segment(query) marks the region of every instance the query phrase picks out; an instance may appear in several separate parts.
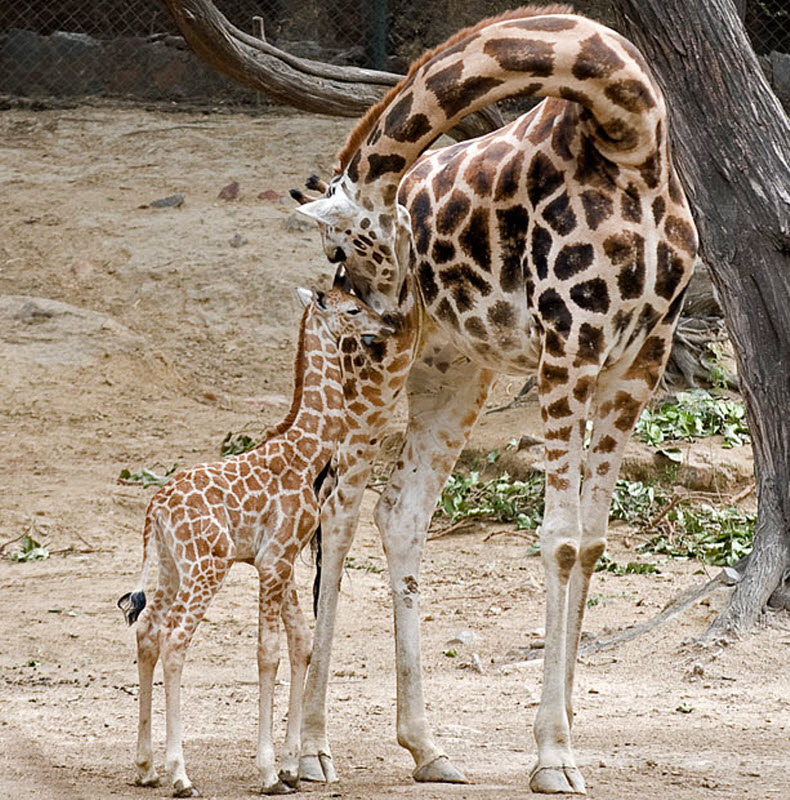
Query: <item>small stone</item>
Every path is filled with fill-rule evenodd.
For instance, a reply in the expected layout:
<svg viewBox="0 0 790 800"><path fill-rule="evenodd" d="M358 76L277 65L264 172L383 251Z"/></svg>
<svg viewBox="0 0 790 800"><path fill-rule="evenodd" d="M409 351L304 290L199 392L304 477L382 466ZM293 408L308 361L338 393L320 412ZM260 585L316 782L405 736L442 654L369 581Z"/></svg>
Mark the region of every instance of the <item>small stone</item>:
<svg viewBox="0 0 790 800"><path fill-rule="evenodd" d="M468 646L473 644L476 642L477 638L476 634L470 630L464 630L459 632L456 636L452 638L445 643L448 646L459 645Z"/></svg>
<svg viewBox="0 0 790 800"><path fill-rule="evenodd" d="M229 201L237 199L240 188L238 181L233 181L221 189L218 195L218 199Z"/></svg>
<svg viewBox="0 0 790 800"><path fill-rule="evenodd" d="M82 279L88 277L93 272L93 268L89 263L77 260L73 263L70 269L75 278Z"/></svg>
<svg viewBox="0 0 790 800"><path fill-rule="evenodd" d="M737 570L729 566L723 567L721 575L723 583L727 586L733 586L740 582L742 576Z"/></svg>
<svg viewBox="0 0 790 800"><path fill-rule="evenodd" d="M315 222L296 211L294 211L284 220L283 224L286 230L290 232L300 232L309 230L315 228Z"/></svg>
<svg viewBox="0 0 790 800"><path fill-rule="evenodd" d="M185 197L183 194L174 194L169 196L155 200L149 204L151 208L175 208L179 207L183 204ZM147 206L141 206L141 208L145 208Z"/></svg>
<svg viewBox="0 0 790 800"><path fill-rule="evenodd" d="M282 201L282 196L275 191L271 189L266 190L261 192L257 195L258 199L259 199L271 202L278 202Z"/></svg>
<svg viewBox="0 0 790 800"><path fill-rule="evenodd" d="M236 248L241 247L248 243L247 238L237 232L229 241L230 246Z"/></svg>

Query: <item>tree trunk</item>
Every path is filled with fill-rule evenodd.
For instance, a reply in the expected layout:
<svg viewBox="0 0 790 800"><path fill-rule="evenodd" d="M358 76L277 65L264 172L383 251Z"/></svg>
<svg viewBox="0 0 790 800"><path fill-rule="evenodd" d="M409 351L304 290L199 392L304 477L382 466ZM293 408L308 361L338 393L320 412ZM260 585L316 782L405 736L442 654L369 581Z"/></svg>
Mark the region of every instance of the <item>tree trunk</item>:
<svg viewBox="0 0 790 800"><path fill-rule="evenodd" d="M276 101L310 112L339 116L361 116L403 77L387 72L334 65L298 58L236 28L217 9L210 0L163 0L192 50L211 67L244 85L261 91ZM472 138L495 130L504 123L497 108L484 109L462 120L450 134L458 139Z"/></svg>
<svg viewBox="0 0 790 800"><path fill-rule="evenodd" d="M708 265L722 305L735 351L752 434L759 505L753 550L730 604L712 624L710 635L737 634L753 626L790 565L790 123L767 84L731 0L663 0L611 0L619 30L642 50L668 95L675 159L694 211L701 239L701 256Z"/></svg>

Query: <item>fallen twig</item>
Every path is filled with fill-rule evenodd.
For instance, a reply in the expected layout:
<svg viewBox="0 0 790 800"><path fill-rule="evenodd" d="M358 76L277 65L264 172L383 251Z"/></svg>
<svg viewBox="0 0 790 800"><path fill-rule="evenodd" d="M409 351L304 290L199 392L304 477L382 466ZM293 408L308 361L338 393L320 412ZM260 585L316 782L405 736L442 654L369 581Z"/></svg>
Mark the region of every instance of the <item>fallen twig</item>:
<svg viewBox="0 0 790 800"><path fill-rule="evenodd" d="M441 529L432 533L428 534L427 539L429 541L444 537L453 533L462 528L473 524L478 521L478 517L467 517L447 527Z"/></svg>

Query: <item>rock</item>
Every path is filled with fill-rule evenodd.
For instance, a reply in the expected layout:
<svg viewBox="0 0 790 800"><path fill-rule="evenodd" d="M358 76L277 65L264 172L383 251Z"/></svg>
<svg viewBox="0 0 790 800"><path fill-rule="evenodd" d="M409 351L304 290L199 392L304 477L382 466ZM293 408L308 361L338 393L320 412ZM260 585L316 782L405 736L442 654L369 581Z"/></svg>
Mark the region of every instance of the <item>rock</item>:
<svg viewBox="0 0 790 800"><path fill-rule="evenodd" d="M445 644L450 647L459 645L466 646L472 646L477 640L477 636L472 630L464 630L459 632L456 636L448 640Z"/></svg>
<svg viewBox="0 0 790 800"><path fill-rule="evenodd" d="M154 208L158 209L163 208L175 208L179 207L183 204L185 197L183 194L175 194L155 200L149 204L150 208ZM145 208L147 206L141 206L141 208Z"/></svg>
<svg viewBox="0 0 790 800"><path fill-rule="evenodd" d="M727 586L733 586L740 582L742 576L737 570L729 566L725 566L722 570L721 577L722 575L722 582Z"/></svg>
<svg viewBox="0 0 790 800"><path fill-rule="evenodd" d="M259 199L271 202L279 202L283 200L282 196L272 189L268 189L261 192L257 195L258 199Z"/></svg>
<svg viewBox="0 0 790 800"><path fill-rule="evenodd" d="M76 279L84 279L90 276L93 271L92 265L86 262L77 260L73 263L70 270Z"/></svg>
<svg viewBox="0 0 790 800"><path fill-rule="evenodd" d="M240 187L238 181L234 181L223 187L218 194L218 198L227 201L238 199Z"/></svg>
<svg viewBox="0 0 790 800"><path fill-rule="evenodd" d="M315 223L295 210L286 218L283 224L286 230L290 232L300 232L315 228Z"/></svg>
<svg viewBox="0 0 790 800"><path fill-rule="evenodd" d="M248 243L248 239L238 232L229 241L231 247L237 248L243 246Z"/></svg>

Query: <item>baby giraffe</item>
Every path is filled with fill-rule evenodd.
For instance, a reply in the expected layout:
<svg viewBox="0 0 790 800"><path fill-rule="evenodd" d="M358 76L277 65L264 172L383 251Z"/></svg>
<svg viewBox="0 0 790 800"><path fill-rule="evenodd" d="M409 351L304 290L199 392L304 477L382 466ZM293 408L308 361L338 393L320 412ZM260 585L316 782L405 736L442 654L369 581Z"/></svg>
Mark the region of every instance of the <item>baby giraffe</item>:
<svg viewBox="0 0 790 800"><path fill-rule="evenodd" d="M228 459L181 470L150 500L144 525L142 577L136 590L117 601L130 625L140 618L137 634L139 684L139 718L136 763L138 785L156 785L159 779L154 767L151 738L151 708L153 673L158 658L162 658L166 703L166 766L176 798L200 795L186 774L182 745L180 686L186 650L199 623L234 562L253 563L260 577L258 661L259 675L259 738L256 762L266 794L291 792L298 780L302 694L310 649L309 632L301 612L292 578L295 557L310 539L319 522L319 508L313 485L346 434L340 340L358 339L368 346L394 333L384 320L360 299L335 287L327 293L296 290L306 307L301 321L295 367L295 388L290 412L255 449ZM291 673L287 731L280 776L276 770L272 728L274 686L278 662L280 616L287 632ZM159 559L159 584L147 608L144 590L155 544Z"/></svg>

